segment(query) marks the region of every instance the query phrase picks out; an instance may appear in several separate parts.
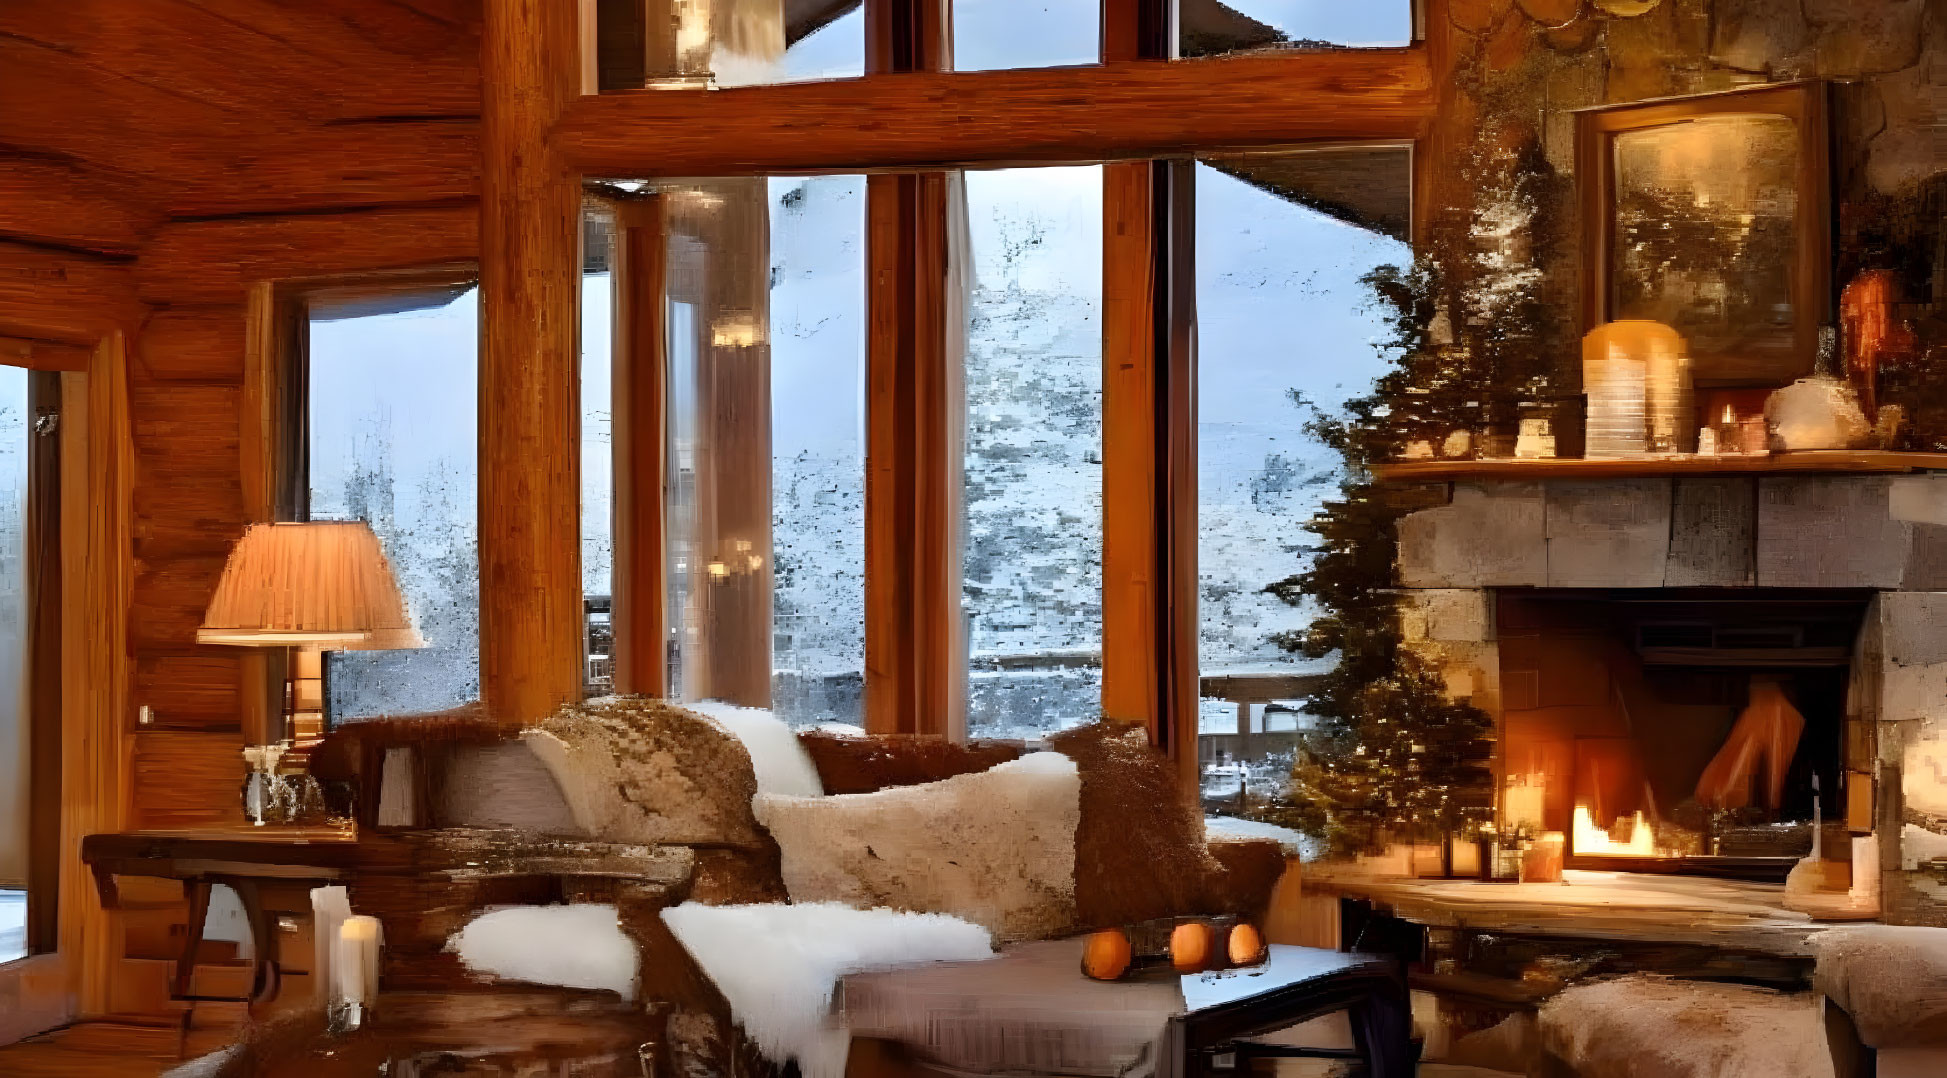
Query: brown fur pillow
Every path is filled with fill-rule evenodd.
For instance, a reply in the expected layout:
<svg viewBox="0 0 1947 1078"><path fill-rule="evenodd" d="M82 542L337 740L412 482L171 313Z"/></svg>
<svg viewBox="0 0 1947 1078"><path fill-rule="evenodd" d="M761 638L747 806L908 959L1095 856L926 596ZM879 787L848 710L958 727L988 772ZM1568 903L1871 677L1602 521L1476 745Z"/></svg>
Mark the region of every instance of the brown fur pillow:
<svg viewBox="0 0 1947 1078"><path fill-rule="evenodd" d="M1204 845L1202 818L1182 791L1176 765L1151 745L1142 725L1103 721L1066 731L1048 739L1049 747L1074 759L1081 773L1081 813L1076 838L1076 889L1077 929L1089 929L1130 924L1156 918L1219 912L1210 906L1211 882L1225 871Z"/></svg>
<svg viewBox="0 0 1947 1078"><path fill-rule="evenodd" d="M938 736L900 735L845 736L817 731L801 731L797 737L812 760L827 795L871 793L891 787L917 785L986 770L1023 754L1024 746L1019 741L977 740L960 746Z"/></svg>

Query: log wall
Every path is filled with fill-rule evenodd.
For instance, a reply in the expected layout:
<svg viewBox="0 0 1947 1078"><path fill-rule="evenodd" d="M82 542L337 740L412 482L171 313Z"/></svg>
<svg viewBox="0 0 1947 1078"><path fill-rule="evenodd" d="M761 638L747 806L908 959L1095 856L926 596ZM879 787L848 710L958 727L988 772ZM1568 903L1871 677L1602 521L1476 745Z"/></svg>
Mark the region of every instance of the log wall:
<svg viewBox="0 0 1947 1078"><path fill-rule="evenodd" d="M114 416L129 452L127 540L119 557L126 631L78 634L102 648L98 693L119 735L98 754L116 765L75 788L107 781L123 814L90 827L202 828L241 825L238 799L252 670L242 651L197 646L193 636L231 544L263 509L265 450L246 423L254 387L247 384L252 293L266 282L298 282L472 262L478 255L479 0L342 0L302 5L273 0L73 0L0 5L0 336L81 343L119 333L126 412ZM84 1013L166 1012L165 964L121 956L120 926L87 945L91 985L80 997ZM71 877L63 888L85 892L86 877Z"/></svg>

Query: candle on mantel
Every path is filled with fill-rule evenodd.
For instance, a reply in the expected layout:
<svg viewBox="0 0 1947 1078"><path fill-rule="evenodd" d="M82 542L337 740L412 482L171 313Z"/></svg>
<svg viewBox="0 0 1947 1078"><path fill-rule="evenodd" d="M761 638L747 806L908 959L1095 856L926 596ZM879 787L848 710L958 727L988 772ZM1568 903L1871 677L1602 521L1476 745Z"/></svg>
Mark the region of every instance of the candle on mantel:
<svg viewBox="0 0 1947 1078"><path fill-rule="evenodd" d="M356 1004L355 1013L361 1015L374 1003L378 989L380 937L380 923L374 916L354 915L345 919L339 927L337 955L333 973L335 1002L341 1005Z"/></svg>
<svg viewBox="0 0 1947 1078"><path fill-rule="evenodd" d="M1504 817L1506 825L1513 827L1527 826L1532 829L1539 829L1544 825L1546 788L1540 781L1531 781L1525 784L1517 784L1506 787L1504 803Z"/></svg>

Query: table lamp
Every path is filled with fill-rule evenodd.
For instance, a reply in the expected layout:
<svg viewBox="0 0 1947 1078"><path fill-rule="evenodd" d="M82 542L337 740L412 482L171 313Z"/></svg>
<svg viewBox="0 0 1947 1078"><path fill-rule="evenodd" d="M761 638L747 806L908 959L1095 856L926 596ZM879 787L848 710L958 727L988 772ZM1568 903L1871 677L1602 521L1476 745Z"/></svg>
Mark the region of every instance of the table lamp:
<svg viewBox="0 0 1947 1078"><path fill-rule="evenodd" d="M238 646L294 649L299 676L318 677L319 653L328 650L389 650L424 646L411 624L403 597L375 534L363 520L252 524L232 550L197 634L198 643ZM266 740L281 740L272 729Z"/></svg>

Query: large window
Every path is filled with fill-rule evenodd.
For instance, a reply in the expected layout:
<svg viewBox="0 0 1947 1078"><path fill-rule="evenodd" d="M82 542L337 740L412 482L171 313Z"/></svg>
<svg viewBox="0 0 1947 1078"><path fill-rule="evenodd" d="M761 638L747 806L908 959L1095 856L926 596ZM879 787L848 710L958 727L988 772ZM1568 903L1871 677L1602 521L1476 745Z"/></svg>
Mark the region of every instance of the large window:
<svg viewBox="0 0 1947 1078"><path fill-rule="evenodd" d="M1102 174L1099 166L973 172L965 176L973 277L966 352L965 525L963 602L970 656L968 731L975 736L1028 737L1092 720L1100 715L1102 624Z"/></svg>
<svg viewBox="0 0 1947 1078"><path fill-rule="evenodd" d="M0 365L0 963L53 948L58 879L60 789L59 632L60 621L58 424L60 375Z"/></svg>
<svg viewBox="0 0 1947 1078"><path fill-rule="evenodd" d="M1179 19L1181 53L1186 57L1265 49L1332 46L1402 46L1413 40L1413 0L1368 0L1362 3L1347 3L1340 0L1229 0L1225 3L1184 1Z"/></svg>
<svg viewBox="0 0 1947 1078"><path fill-rule="evenodd" d="M1098 62L1101 13L1097 0L957 0L952 4L954 69L964 71L1088 64Z"/></svg>
<svg viewBox="0 0 1947 1078"><path fill-rule="evenodd" d="M782 0L648 0L644 3L602 5L599 24L600 84L604 89L721 87L781 83L858 76L864 71L864 17L860 0L813 0L787 3Z"/></svg>
<svg viewBox="0 0 1947 1078"><path fill-rule="evenodd" d="M614 462L612 428L612 322L613 292L609 260L610 218L590 213L585 223L581 305L581 417L580 428L581 528L581 559L586 641L583 686L589 695L603 695L614 689L612 613L614 566Z"/></svg>
<svg viewBox="0 0 1947 1078"><path fill-rule="evenodd" d="M1198 609L1200 670L1205 686L1199 722L1207 798L1226 803L1282 788L1304 715L1294 676L1327 670L1333 660L1303 660L1279 643L1308 624L1315 611L1289 605L1264 589L1300 570L1316 538L1304 529L1342 479L1340 455L1304 429L1317 412L1335 415L1348 397L1367 392L1387 359L1375 345L1386 329L1363 278L1381 264L1409 265L1412 255L1404 240L1409 218L1410 152L1406 147L1378 146L1206 158L1196 166L1196 300L1198 327Z"/></svg>
<svg viewBox="0 0 1947 1078"><path fill-rule="evenodd" d="M604 94L571 102L548 141L584 177L637 177L667 202L667 292L654 307L667 341L667 442L657 477L617 477L633 491L657 481L666 493L666 674L682 697L768 703L795 719L858 716L873 731L1032 736L1104 715L1149 725L1190 776L1196 771L1198 647L1195 568L1196 351L1222 350L1206 389L1255 399L1220 402L1209 420L1235 429L1206 475L1232 518L1210 566L1225 575L1209 666L1217 671L1290 663L1264 638L1307 617L1256 593L1301 563L1303 503L1312 479L1289 390L1323 393L1310 376L1279 377L1277 362L1333 364L1348 382L1377 368L1368 345L1343 355L1341 325L1293 324L1279 305L1315 305L1319 288L1355 308L1356 289L1289 279L1277 256L1295 260L1300 278L1372 255L1358 227L1338 237L1286 227L1285 214L1338 224L1326 190L1289 194L1213 160L1207 167L1258 208L1206 196L1234 230L1265 231L1244 271L1279 274L1265 301L1234 305L1198 286L1194 207L1201 187L1177 161L1235 150L1416 137L1432 112L1434 83L1424 49L1349 48L1411 41L1413 5L1183 4L892 0L869 43L874 73L809 88L750 84L734 93ZM803 267L854 250L817 231L785 237L793 205L815 212L820 187L759 178L858 172L871 176L856 247L870 264L843 293ZM828 29L784 30L782 55L852 40L852 5L784 5L786 23L816 9ZM834 686L824 672L867 667L861 706L801 705L785 684ZM864 365L839 367L830 334L859 312ZM1172 55L1165 28L1183 25L1185 63L1102 63L1106 43L1117 57ZM1230 341L1229 328L1254 322L1277 330ZM1230 33L1189 48L1191 25ZM728 44L715 24L696 47ZM870 661L850 661L862 635Z"/></svg>
<svg viewBox="0 0 1947 1078"><path fill-rule="evenodd" d="M27 535L30 419L28 394L29 373L21 368L0 365L0 798L0 919L0 963L27 954L27 898L30 852L30 764L33 758L27 694L29 625Z"/></svg>
<svg viewBox="0 0 1947 1078"><path fill-rule="evenodd" d="M326 673L326 710L329 721L441 710L479 698L479 561L477 547L477 291L469 287L450 298L416 301L411 309L337 317L313 311L308 351L309 511L312 519L366 519L379 537L427 646L417 650L332 653Z"/></svg>

